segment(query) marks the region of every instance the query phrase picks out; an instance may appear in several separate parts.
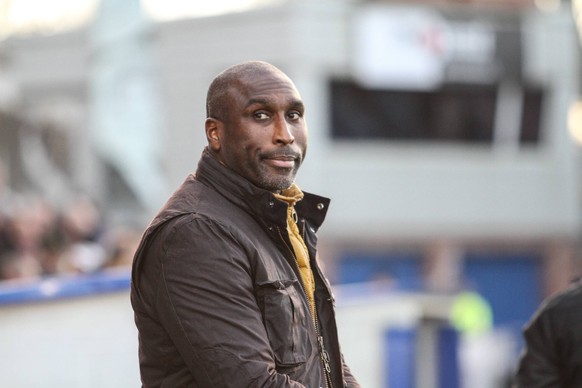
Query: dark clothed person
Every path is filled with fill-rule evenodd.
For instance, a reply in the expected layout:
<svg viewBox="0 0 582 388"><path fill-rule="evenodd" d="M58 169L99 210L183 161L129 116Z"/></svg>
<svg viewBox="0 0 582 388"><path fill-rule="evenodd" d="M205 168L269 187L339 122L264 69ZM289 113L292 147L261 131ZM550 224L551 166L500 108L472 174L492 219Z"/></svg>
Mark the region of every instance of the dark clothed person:
<svg viewBox="0 0 582 388"><path fill-rule="evenodd" d="M550 298L543 303L524 329L525 348L520 360L515 382L515 388L577 388L582 387L582 280L577 280L569 288Z"/></svg>
<svg viewBox="0 0 582 388"><path fill-rule="evenodd" d="M139 334L139 354L141 378L144 387L231 387L235 388L252 387L360 387L345 364L339 347L332 292L318 264L316 233L325 218L329 203L328 199L301 191L294 181L297 170L304 158L307 145L307 131L302 100L291 80L278 69L264 62L247 62L228 69L215 78L208 91L206 130L208 145L202 155L195 174L189 176L156 216L144 234L133 263L131 299Z"/></svg>

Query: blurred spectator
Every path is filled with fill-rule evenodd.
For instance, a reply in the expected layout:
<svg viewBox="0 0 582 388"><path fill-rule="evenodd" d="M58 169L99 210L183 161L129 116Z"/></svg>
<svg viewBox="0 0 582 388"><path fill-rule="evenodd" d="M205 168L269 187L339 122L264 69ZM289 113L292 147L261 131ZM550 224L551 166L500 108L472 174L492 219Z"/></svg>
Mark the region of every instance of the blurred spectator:
<svg viewBox="0 0 582 388"><path fill-rule="evenodd" d="M46 215L44 211L43 206L38 198L30 197L21 197L18 202L14 203L10 213L6 215L5 234L9 242L9 249L5 251L2 260L2 277L7 279L39 277L42 273L41 260L41 242L44 228L47 222Z"/></svg>
<svg viewBox="0 0 582 388"><path fill-rule="evenodd" d="M472 290L472 287L468 287L458 293L451 308L451 323L461 335L458 348L461 386L471 388L498 388L506 386L506 381L513 372L511 359L514 355L513 349L514 345L511 334L500 328L495 328L492 308L488 301L480 294Z"/></svg>
<svg viewBox="0 0 582 388"><path fill-rule="evenodd" d="M101 236L104 232L104 227L101 216L95 203L87 197L79 196L64 209L62 222L65 234L68 241L68 245L65 255L63 264L66 271L84 273L96 271L102 267L106 261L106 251L100 241Z"/></svg>
<svg viewBox="0 0 582 388"><path fill-rule="evenodd" d="M81 195L76 197L59 210L42 197L27 195L12 195L11 200L0 203L0 280L34 280L44 276L50 276L67 273L89 273L112 267L130 266L133 254L140 236L137 232L125 226L109 230L98 207L89 197Z"/></svg>
<svg viewBox="0 0 582 388"><path fill-rule="evenodd" d="M13 248L12 243L8 235L8 219L6 213L8 197L8 189L6 181L6 172L3 164L0 159L0 269L2 265L2 258Z"/></svg>
<svg viewBox="0 0 582 388"><path fill-rule="evenodd" d="M107 260L104 264L103 268L122 267L127 267L131 266L133 258L141 237L141 233L138 232L129 228L119 228L110 232L105 239L105 246L109 248L109 251L107 256Z"/></svg>

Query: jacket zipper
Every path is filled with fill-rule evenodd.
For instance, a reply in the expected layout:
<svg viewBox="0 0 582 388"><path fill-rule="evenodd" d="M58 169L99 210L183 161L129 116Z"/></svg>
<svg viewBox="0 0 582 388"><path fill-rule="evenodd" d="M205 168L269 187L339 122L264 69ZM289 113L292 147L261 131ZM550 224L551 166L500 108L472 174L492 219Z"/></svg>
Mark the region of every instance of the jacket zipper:
<svg viewBox="0 0 582 388"><path fill-rule="evenodd" d="M316 310L314 319L316 326L316 333L318 337L318 345L320 353L321 358L324 366L327 387L333 387L331 377L331 372L330 359L329 354L325 348L323 336L320 334L318 318ZM305 221L306 220L302 219L302 238L307 247L307 243L305 238L306 228ZM296 264L298 268L298 264L296 263Z"/></svg>
<svg viewBox="0 0 582 388"><path fill-rule="evenodd" d="M320 359L322 363L324 371L326 388L332 388L330 359L329 354L325 348L323 338L320 332L319 326L319 322L316 309L315 310L315 314L312 313L310 307L310 315L312 315L312 319L314 324L317 338L318 348ZM288 245L283 236L279 227L276 227L281 240L292 255L295 268L298 274L300 274L299 266L294 252ZM303 280L299 275L301 288L307 301L309 301ZM305 232L305 224L302 231ZM304 236L302 237L305 242Z"/></svg>

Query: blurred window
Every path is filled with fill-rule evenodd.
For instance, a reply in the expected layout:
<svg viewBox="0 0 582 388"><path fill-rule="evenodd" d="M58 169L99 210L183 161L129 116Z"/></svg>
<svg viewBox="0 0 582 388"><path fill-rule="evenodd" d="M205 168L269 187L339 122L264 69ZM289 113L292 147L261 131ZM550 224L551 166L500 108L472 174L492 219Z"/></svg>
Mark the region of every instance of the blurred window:
<svg viewBox="0 0 582 388"><path fill-rule="evenodd" d="M436 90L430 91L379 89L367 89L350 80L336 80L330 81L331 123L331 134L333 139L342 139L369 140L373 139L483 143L490 143L494 141L499 111L499 102L503 92L498 84L445 84ZM517 117L518 133L515 140L522 144L536 144L540 137L540 121L544 92L542 88L531 85L517 85L517 93L512 97L521 100L509 114Z"/></svg>

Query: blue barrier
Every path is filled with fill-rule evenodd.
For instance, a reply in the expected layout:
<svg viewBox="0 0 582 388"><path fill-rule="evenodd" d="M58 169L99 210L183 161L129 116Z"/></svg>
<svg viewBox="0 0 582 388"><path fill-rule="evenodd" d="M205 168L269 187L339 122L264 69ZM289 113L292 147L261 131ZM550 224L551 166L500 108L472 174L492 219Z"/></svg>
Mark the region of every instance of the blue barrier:
<svg viewBox="0 0 582 388"><path fill-rule="evenodd" d="M389 388L416 388L416 381L418 350L417 344L418 336L417 328L391 328L385 332L385 344L386 358L384 372L384 380ZM460 388L458 350L458 333L454 328L442 327L437 332L436 352L438 363L436 388Z"/></svg>
<svg viewBox="0 0 582 388"><path fill-rule="evenodd" d="M413 328L394 328L386 331L385 338L385 346L387 355L386 360L387 365L385 369L385 380L389 388L395 387L402 388L415 388L415 384L417 348L416 350L417 336L417 331Z"/></svg>
<svg viewBox="0 0 582 388"><path fill-rule="evenodd" d="M0 305L7 305L60 299L111 292L129 289L130 283L130 273L128 269L121 270L108 270L90 274L74 275L67 275L51 277L29 282L9 281L0 282Z"/></svg>
<svg viewBox="0 0 582 388"><path fill-rule="evenodd" d="M438 387L443 388L460 388L458 349L459 347L459 334L456 329L449 327L443 327L439 329L438 336L437 350L438 358L439 382Z"/></svg>

